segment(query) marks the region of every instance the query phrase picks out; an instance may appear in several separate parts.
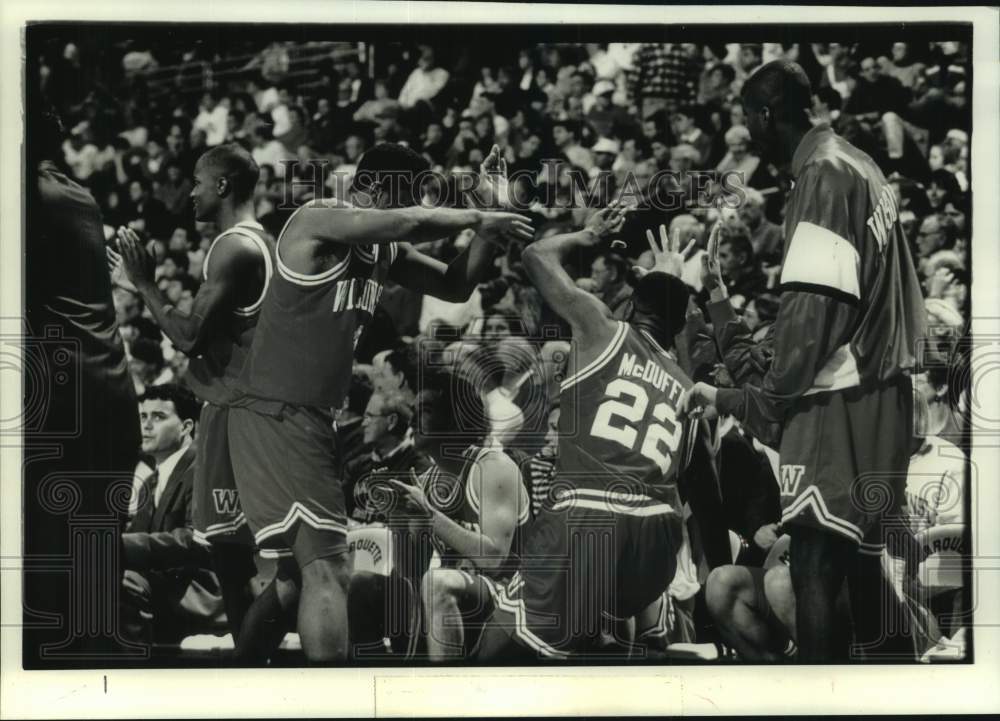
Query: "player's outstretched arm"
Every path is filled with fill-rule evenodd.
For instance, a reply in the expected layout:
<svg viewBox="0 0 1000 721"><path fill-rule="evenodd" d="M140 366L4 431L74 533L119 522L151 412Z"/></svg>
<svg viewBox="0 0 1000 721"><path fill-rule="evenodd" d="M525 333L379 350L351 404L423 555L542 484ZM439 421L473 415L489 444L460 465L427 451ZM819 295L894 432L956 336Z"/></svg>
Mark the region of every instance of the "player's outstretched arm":
<svg viewBox="0 0 1000 721"><path fill-rule="evenodd" d="M398 243L399 254L390 274L393 280L411 289L451 302L462 302L470 296L476 286L487 279L492 267L496 249L512 241L530 242L534 234L528 218L511 213L485 213L476 235L465 250L449 264L445 264L421 252L408 243ZM482 207L494 209L510 209L512 205L507 177L506 161L502 159L499 146L495 145L481 166L478 186L474 189L472 199Z"/></svg>
<svg viewBox="0 0 1000 721"><path fill-rule="evenodd" d="M477 234L462 253L447 264L419 251L409 243L398 243L398 256L390 271L390 277L404 287L451 302L461 302L467 299L478 284L486 280L491 269L497 248L511 241L529 242L533 236L533 229L526 217L504 212L485 212Z"/></svg>
<svg viewBox="0 0 1000 721"><path fill-rule="evenodd" d="M419 206L393 209L357 208L336 200L314 200L296 211L286 231L328 243L353 245L386 243L404 240L411 242L430 241L453 235L467 228L479 229L491 223L485 218L488 214L475 209L430 208ZM514 216L526 223L524 216Z"/></svg>
<svg viewBox="0 0 1000 721"><path fill-rule="evenodd" d="M210 274L200 287L194 299L190 315L182 314L164 297L154 281L154 262L132 229L120 228L117 235L123 272L139 293L159 326L177 349L188 355L197 355L210 335L213 323L236 306L236 290L240 278L255 272L260 259L255 249L246 247L235 237L232 242L218 243L213 252Z"/></svg>
<svg viewBox="0 0 1000 721"><path fill-rule="evenodd" d="M575 233L552 236L535 242L524 250L522 257L526 272L549 306L570 323L580 360L585 362L586 348L604 349L615 328L607 306L591 294L577 287L563 266L568 255L577 247L591 247L607 239L622 227L627 209L617 202L592 215L583 229Z"/></svg>

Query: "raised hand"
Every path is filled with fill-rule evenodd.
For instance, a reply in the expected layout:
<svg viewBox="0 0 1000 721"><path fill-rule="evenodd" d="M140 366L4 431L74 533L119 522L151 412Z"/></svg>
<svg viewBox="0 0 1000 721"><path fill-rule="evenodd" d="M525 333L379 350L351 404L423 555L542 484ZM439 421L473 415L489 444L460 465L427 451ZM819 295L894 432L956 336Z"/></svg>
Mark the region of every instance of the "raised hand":
<svg viewBox="0 0 1000 721"><path fill-rule="evenodd" d="M507 164L501 153L499 146L494 144L490 152L480 166L479 181L475 191L476 198L484 207L509 209L513 207L510 195L507 173Z"/></svg>
<svg viewBox="0 0 1000 721"><path fill-rule="evenodd" d="M592 241L589 245L593 245L600 241L604 240L621 229L624 223L626 215L630 208L621 201L615 200L605 208L591 215L585 223L585 230L591 231L589 235Z"/></svg>
<svg viewBox="0 0 1000 721"><path fill-rule="evenodd" d="M654 266L650 272L663 272L679 278L682 274L685 261L689 258L694 249L696 239L692 238L682 252L681 245L682 240L680 230L676 228L672 238L668 237L668 231L666 225L660 224L659 229L660 243L657 242L652 230L646 229L647 239L654 257Z"/></svg>
<svg viewBox="0 0 1000 721"><path fill-rule="evenodd" d="M534 230L529 219L525 216L508 212L485 212L478 232L488 238L496 240L502 239L508 241L530 242L534 237Z"/></svg>
<svg viewBox="0 0 1000 721"><path fill-rule="evenodd" d="M701 260L701 278L703 286L711 291L717 288L725 289L725 284L722 277L719 259L719 250L722 221L718 220L713 226L709 237L707 249Z"/></svg>
<svg viewBox="0 0 1000 721"><path fill-rule="evenodd" d="M137 287L143 284L153 284L155 276L155 262L143 245L138 235L132 229L122 226L117 229L117 242L120 253L121 265L122 270L127 280Z"/></svg>

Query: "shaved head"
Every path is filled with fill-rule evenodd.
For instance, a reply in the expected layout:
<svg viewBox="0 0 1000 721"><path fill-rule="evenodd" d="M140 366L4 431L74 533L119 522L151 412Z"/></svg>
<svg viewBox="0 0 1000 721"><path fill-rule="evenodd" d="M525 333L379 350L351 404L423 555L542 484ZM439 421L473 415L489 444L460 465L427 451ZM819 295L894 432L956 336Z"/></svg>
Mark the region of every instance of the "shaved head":
<svg viewBox="0 0 1000 721"><path fill-rule="evenodd" d="M744 105L758 109L766 106L780 120L785 120L797 123L803 120L807 120L806 111L810 108L812 100L812 91L809 78L799 64L785 60L775 60L763 66L749 77L743 87L742 94Z"/></svg>

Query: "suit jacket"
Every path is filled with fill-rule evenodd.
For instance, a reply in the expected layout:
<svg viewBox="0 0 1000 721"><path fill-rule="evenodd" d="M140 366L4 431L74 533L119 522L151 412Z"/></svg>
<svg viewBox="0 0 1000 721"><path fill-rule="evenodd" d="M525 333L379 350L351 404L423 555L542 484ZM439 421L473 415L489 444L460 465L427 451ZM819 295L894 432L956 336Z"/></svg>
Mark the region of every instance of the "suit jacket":
<svg viewBox="0 0 1000 721"><path fill-rule="evenodd" d="M210 626L218 622L223 609L218 579L211 570L211 561L207 549L193 540L193 484L196 460L195 447L193 443L179 460L168 478L158 480L165 484L159 503L153 508L151 489L144 484L137 511L123 534L126 568L138 572L147 578L158 596L156 606L169 608L172 618L170 622L158 615L156 623L175 623L195 631L199 625Z"/></svg>

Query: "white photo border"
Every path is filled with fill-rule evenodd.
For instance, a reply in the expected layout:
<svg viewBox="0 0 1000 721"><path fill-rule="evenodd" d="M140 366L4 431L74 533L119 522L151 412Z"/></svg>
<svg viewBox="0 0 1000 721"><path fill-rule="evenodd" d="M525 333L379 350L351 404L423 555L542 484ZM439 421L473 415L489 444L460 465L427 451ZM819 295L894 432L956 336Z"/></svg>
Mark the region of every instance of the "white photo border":
<svg viewBox="0 0 1000 721"><path fill-rule="evenodd" d="M974 540L977 595L974 664L923 666L713 666L679 667L427 668L114 670L24 672L21 668L20 618L21 458L18 447L0 447L0 717L358 716L548 715L777 713L781 714L1000 711L1000 604L988 599L1000 599L1000 524L994 521L1000 502L997 479L1000 468L1000 441L975 438L972 459L982 481L974 486L973 507L981 510ZM176 0L155 4L64 0L6 0L0 7L0 119L0 322L22 316L23 121L22 116L24 25L31 20L317 23L381 23L397 25L402 33L410 23L475 24L622 24L966 22L973 23L974 79L971 183L975 199L973 257L978 276L972 287L975 336L1000 338L1000 279L982 277L1000 267L998 115L1000 108L1000 10L986 7L886 7L642 6L419 2L221 1ZM21 401L20 375L0 370L0 419L18 415ZM976 378L978 398L1000 398L1000 373L991 368Z"/></svg>

